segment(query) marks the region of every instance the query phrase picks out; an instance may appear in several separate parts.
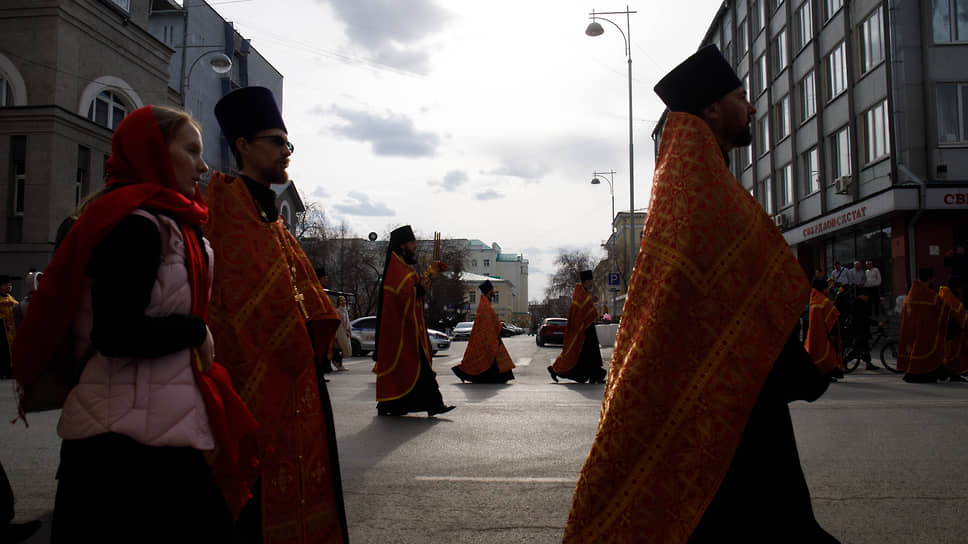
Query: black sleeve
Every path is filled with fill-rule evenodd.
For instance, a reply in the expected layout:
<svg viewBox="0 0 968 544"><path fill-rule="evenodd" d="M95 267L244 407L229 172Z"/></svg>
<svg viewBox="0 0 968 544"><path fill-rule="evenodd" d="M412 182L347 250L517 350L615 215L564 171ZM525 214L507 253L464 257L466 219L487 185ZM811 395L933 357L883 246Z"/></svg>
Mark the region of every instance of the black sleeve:
<svg viewBox="0 0 968 544"><path fill-rule="evenodd" d="M418 297L422 297L424 296L426 291L422 285L418 283L415 286L416 296Z"/></svg>
<svg viewBox="0 0 968 544"><path fill-rule="evenodd" d="M189 315L172 315L161 317L148 317L143 314L149 303L161 259L161 236L157 226L147 218L129 215L121 221L94 250L87 271L92 281L93 326L91 336L93 347L104 355L111 357L156 357L202 344L206 336L205 324L200 318Z"/></svg>
<svg viewBox="0 0 968 544"><path fill-rule="evenodd" d="M789 403L796 400L814 401L825 392L829 384L829 379L823 375L803 346L798 340L799 332L797 327L789 337L774 365L761 392L761 397Z"/></svg>

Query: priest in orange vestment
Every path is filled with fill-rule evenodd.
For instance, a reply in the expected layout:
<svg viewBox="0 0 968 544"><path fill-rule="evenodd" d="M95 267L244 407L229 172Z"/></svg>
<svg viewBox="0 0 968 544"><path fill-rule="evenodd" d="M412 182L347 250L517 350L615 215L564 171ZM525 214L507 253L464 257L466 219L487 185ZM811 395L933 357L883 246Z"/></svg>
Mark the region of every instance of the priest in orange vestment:
<svg viewBox="0 0 968 544"><path fill-rule="evenodd" d="M755 113L737 76L715 46L707 46L678 66L657 85L656 91L670 109L662 130L649 211L616 339L597 435L579 478L563 540L567 544L606 543L837 542L816 523L801 467L787 403L796 399L813 400L822 394L829 383L806 353L799 337L798 319L808 300L810 287L805 274L764 208L728 171L728 151L751 142L749 123Z"/></svg>
<svg viewBox="0 0 968 544"><path fill-rule="evenodd" d="M959 276L952 276L949 280L947 286L942 286L939 290L939 296L949 308L950 314L947 339L946 340L944 365L950 381L955 382L963 382L968 381L962 375L968 372L968 334L968 314L963 303L963 282Z"/></svg>
<svg viewBox="0 0 968 544"><path fill-rule="evenodd" d="M809 323L806 340L804 346L819 369L824 374L829 376L832 380L843 376L842 371L837 371L842 368L841 353L842 346L840 333L839 312L826 294L828 287L826 280L822 279L815 279L811 290L808 319Z"/></svg>
<svg viewBox="0 0 968 544"><path fill-rule="evenodd" d="M547 369L553 380L558 383L558 377L562 377L582 383L604 383L606 375L602 360L594 324L597 318L597 312L592 298L589 292L592 288L593 273L590 269L580 273L580 283L576 284L570 307L562 352Z"/></svg>
<svg viewBox="0 0 968 544"><path fill-rule="evenodd" d="M286 169L293 149L272 93L263 87L244 87L225 96L216 104L216 116L239 166L238 176L212 173L206 194L210 217L204 231L215 253L214 282L211 298L210 325L217 348L217 356L232 376L233 384L261 425L257 440L245 445L258 462L249 466L253 497L244 505L231 505L237 518L238 542L283 544L346 543L348 538L331 405L326 387L318 382L314 364L314 346L308 327L321 337L316 346L328 346L340 321L335 308L321 287L311 264L279 215L271 185L288 181Z"/></svg>
<svg viewBox="0 0 968 544"><path fill-rule="evenodd" d="M504 383L515 378L512 370L515 366L500 336L502 325L491 303L494 289L489 279L479 285L481 296L470 337L461 364L451 368L454 373L462 382L467 381L474 383Z"/></svg>
<svg viewBox="0 0 968 544"><path fill-rule="evenodd" d="M950 313L950 309L938 295L935 290L934 275L930 269L922 269L919 273L919 279L913 281L903 305L898 342L898 356L897 367L899 371L906 371L903 380L912 383L934 383L945 378L947 374L944 368L945 343Z"/></svg>
<svg viewBox="0 0 968 544"><path fill-rule="evenodd" d="M430 285L430 276L419 276L413 267L416 263L416 240L411 227L406 225L391 232L379 299L373 373L377 374L376 395L378 416L401 416L413 412L427 411L430 417L450 411L455 407L444 404L434 372L431 367L432 353L427 329L424 318L424 294Z"/></svg>

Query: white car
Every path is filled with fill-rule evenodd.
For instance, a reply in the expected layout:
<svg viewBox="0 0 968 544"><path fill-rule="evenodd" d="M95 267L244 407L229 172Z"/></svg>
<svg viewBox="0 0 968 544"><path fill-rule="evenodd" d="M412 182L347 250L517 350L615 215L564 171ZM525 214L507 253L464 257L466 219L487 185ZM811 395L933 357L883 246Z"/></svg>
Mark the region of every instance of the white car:
<svg viewBox="0 0 968 544"><path fill-rule="evenodd" d="M377 316L365 316L350 322L351 332L351 341L353 356L364 356L375 349L375 337L377 320ZM433 353L449 349L451 341L447 335L439 331L428 329L428 334Z"/></svg>
<svg viewBox="0 0 968 544"><path fill-rule="evenodd" d="M429 335L432 352L434 355L439 351L443 351L449 349L451 342L449 337L442 332L428 328L428 335Z"/></svg>
<svg viewBox="0 0 968 544"><path fill-rule="evenodd" d="M469 340L470 335L473 327L473 322L459 322L453 330L453 341L462 340Z"/></svg>

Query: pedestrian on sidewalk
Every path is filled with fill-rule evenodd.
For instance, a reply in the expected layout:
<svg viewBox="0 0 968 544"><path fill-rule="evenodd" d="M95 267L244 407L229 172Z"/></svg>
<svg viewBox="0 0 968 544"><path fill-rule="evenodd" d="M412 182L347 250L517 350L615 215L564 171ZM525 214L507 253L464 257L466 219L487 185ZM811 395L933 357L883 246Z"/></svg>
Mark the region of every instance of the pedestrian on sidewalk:
<svg viewBox="0 0 968 544"><path fill-rule="evenodd" d="M66 396L57 429L62 442L51 534L52 542L174 542L191 535L201 541L225 542L232 538L233 523L225 498L245 495L240 481L229 482L220 490L203 452L222 451L221 465L231 470L238 460L238 443L258 426L232 387L226 370L214 361L214 341L207 325L209 292L212 276L212 252L199 227L209 216L196 181L206 172L199 126L185 111L149 105L131 112L114 131L106 188L86 208L59 247L30 303L14 347L15 374L24 391L20 406L22 417L51 372L74 381Z"/></svg>
<svg viewBox="0 0 968 544"><path fill-rule="evenodd" d="M340 322L339 327L336 333L336 342L339 348L340 354L337 359L334 359L337 371L347 371L343 364L344 359L352 355L350 322L348 312L347 302L344 296L339 296L337 300L337 312L340 318Z"/></svg>
<svg viewBox="0 0 968 544"><path fill-rule="evenodd" d="M565 544L648 541L666 544L721 542L837 542L817 524L799 459L788 403L794 400L816 400L829 385L799 341L798 319L809 298L810 283L772 219L728 169L730 151L751 144L750 124L756 109L746 100L746 90L716 45L701 49L662 79L655 90L669 108L662 128L650 206L611 361L598 432L580 475L564 535Z"/></svg>

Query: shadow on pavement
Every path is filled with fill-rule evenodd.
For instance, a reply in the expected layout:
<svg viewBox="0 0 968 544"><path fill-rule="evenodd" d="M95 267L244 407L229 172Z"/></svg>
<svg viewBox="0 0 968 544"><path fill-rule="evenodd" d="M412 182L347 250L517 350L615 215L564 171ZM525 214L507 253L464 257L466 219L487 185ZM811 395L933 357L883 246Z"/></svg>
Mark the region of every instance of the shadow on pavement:
<svg viewBox="0 0 968 544"><path fill-rule="evenodd" d="M561 383L552 385L562 386L568 389L576 392L589 399L601 402L604 392L605 384Z"/></svg>
<svg viewBox="0 0 968 544"><path fill-rule="evenodd" d="M418 413L406 416L377 416L375 404L373 410L374 414L373 419L366 427L354 434L340 439L339 445L341 464L366 467L374 465L404 444L437 425L451 420L438 417L427 417Z"/></svg>

